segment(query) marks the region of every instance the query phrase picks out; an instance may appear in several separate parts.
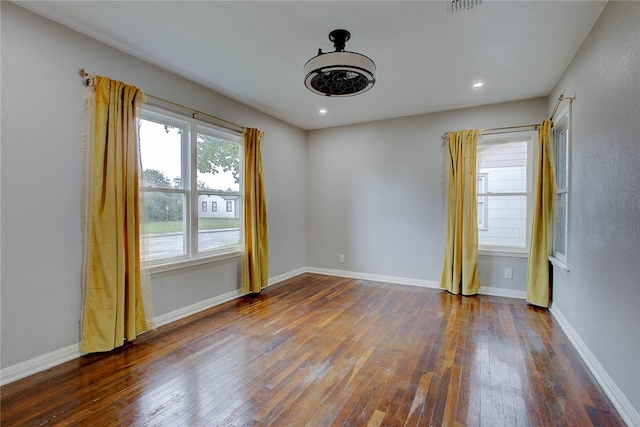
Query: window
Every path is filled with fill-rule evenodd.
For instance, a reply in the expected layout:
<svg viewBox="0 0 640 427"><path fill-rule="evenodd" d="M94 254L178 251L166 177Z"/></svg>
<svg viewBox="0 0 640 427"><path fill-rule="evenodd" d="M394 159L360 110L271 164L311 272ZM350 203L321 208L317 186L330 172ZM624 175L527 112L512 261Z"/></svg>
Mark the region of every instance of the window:
<svg viewBox="0 0 640 427"><path fill-rule="evenodd" d="M143 184L141 190L143 195L146 224L141 239L147 250L146 260L153 265L173 263L238 252L242 250L242 223L239 218L221 217L217 213L217 203L212 201L211 212L206 212L210 198L233 197L241 201L242 159L241 136L214 125L159 109L146 106L141 109L139 125L140 145Z"/></svg>
<svg viewBox="0 0 640 427"><path fill-rule="evenodd" d="M538 132L529 131L483 136L478 142L476 165L478 224L478 241L480 250L485 250L527 253L529 240L531 196L531 170L533 146Z"/></svg>
<svg viewBox="0 0 640 427"><path fill-rule="evenodd" d="M569 155L570 127L569 119L570 103L558 116L559 118L554 122L553 133L554 168L556 183L555 210L553 230L552 261L561 268L568 269L567 260L568 224L569 170Z"/></svg>
<svg viewBox="0 0 640 427"><path fill-rule="evenodd" d="M233 211L232 207L233 207L232 201L227 201L226 204L226 210L227 212L231 212Z"/></svg>

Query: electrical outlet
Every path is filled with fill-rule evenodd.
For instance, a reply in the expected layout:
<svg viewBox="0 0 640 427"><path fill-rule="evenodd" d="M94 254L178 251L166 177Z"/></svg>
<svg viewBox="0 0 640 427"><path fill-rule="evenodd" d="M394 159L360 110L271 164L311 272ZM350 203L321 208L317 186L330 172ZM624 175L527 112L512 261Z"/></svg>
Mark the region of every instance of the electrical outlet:
<svg viewBox="0 0 640 427"><path fill-rule="evenodd" d="M339 254L339 261L340 263L344 263L345 261L345 259L344 254Z"/></svg>
<svg viewBox="0 0 640 427"><path fill-rule="evenodd" d="M510 268L505 268L504 273L504 278L511 279L512 279L513 275L512 269Z"/></svg>

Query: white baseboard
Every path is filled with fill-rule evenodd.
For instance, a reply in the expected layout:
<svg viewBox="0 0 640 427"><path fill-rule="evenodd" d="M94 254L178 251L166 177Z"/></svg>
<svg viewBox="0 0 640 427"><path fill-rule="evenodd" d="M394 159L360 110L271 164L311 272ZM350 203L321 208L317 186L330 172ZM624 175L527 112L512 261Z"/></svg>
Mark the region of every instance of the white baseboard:
<svg viewBox="0 0 640 427"><path fill-rule="evenodd" d="M403 277L381 275L340 270L311 267L306 267L306 272L311 273L340 277L389 283L439 289L439 282L427 280L415 279Z"/></svg>
<svg viewBox="0 0 640 427"><path fill-rule="evenodd" d="M640 413L636 410L606 371L575 330L571 326L567 319L555 305L551 305L550 311L588 368L624 421L629 426L640 426Z"/></svg>
<svg viewBox="0 0 640 427"><path fill-rule="evenodd" d="M79 344L74 344L55 351L0 370L0 385L4 385L61 364L79 357L83 354L79 350Z"/></svg>
<svg viewBox="0 0 640 427"><path fill-rule="evenodd" d="M479 290L479 294L484 295L495 296L500 297L520 299L526 299L526 291L522 291L503 288L485 286L481 286Z"/></svg>
<svg viewBox="0 0 640 427"><path fill-rule="evenodd" d="M238 289L218 296L210 298L177 310L158 316L153 319L156 326L159 327L198 313L237 298L243 295Z"/></svg>
<svg viewBox="0 0 640 427"><path fill-rule="evenodd" d="M381 275L340 270L311 267L307 267L306 272L333 276L390 283L414 286L437 289L441 289L438 281L417 279L402 277ZM522 291L493 287L481 286L478 294L511 298L525 299L526 295L526 291Z"/></svg>
<svg viewBox="0 0 640 427"><path fill-rule="evenodd" d="M216 306L240 297L244 295L240 290L235 290L191 305L154 318L154 322L157 327L165 325L187 317ZM270 278L269 277L267 286L270 286L306 272L306 268L301 268Z"/></svg>
<svg viewBox="0 0 640 427"><path fill-rule="evenodd" d="M295 270L290 271L268 279L268 283L267 286L270 286L289 279L299 275L307 272L307 268L303 267L302 267Z"/></svg>

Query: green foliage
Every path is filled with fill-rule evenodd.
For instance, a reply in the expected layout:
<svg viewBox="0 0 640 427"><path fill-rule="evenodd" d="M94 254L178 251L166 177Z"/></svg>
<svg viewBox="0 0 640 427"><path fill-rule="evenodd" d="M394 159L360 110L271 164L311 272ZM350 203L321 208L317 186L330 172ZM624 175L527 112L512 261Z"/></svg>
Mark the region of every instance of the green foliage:
<svg viewBox="0 0 640 427"><path fill-rule="evenodd" d="M205 135L198 135L197 148L197 168L200 173L211 173L215 175L221 170L225 172L231 172L235 183L239 183L239 175L240 171L239 158L239 145L235 143Z"/></svg>
<svg viewBox="0 0 640 427"><path fill-rule="evenodd" d="M171 181L167 178L163 172L155 169L145 169L142 173L143 186L147 187L166 188L172 188Z"/></svg>
<svg viewBox="0 0 640 427"><path fill-rule="evenodd" d="M238 144L221 139L206 135L198 134L197 139L197 168L200 173L211 173L215 175L221 171L226 172L231 172L235 183L239 183L240 166L239 161L240 146ZM180 134L182 129L169 125L165 124L164 129L167 133L174 129ZM198 188L203 190L207 189L204 183L198 182ZM177 176L173 181L175 182L181 180ZM175 188L180 187L176 183Z"/></svg>
<svg viewBox="0 0 640 427"><path fill-rule="evenodd" d="M144 199L144 207L147 221L182 221L183 217L183 196L178 194L155 192L145 192ZM179 177L173 180L174 187L171 181L167 178L163 172L153 169L145 169L142 173L143 186L157 188L180 188L180 182Z"/></svg>
<svg viewBox="0 0 640 427"><path fill-rule="evenodd" d="M182 221L183 217L183 196L180 194L153 192L146 192L144 198L144 204L147 221Z"/></svg>

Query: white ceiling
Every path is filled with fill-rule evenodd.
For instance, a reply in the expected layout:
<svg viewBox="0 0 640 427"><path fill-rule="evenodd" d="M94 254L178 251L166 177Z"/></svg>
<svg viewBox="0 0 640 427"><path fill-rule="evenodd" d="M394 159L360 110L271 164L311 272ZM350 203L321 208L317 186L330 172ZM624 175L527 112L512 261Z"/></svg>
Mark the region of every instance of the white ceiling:
<svg viewBox="0 0 640 427"><path fill-rule="evenodd" d="M20 5L110 45L228 96L303 129L312 129L546 96L551 91L606 3L602 1L489 1L473 9L453 14L448 13L446 0L438 1L143 1L17 1ZM376 85L369 91L355 97L333 98L312 94L303 85L303 65L321 49L326 52L334 50L327 33L339 27L352 32L345 49L369 56L377 65ZM475 81L484 81L482 89L471 88ZM322 117L317 111L325 107L329 112Z"/></svg>

